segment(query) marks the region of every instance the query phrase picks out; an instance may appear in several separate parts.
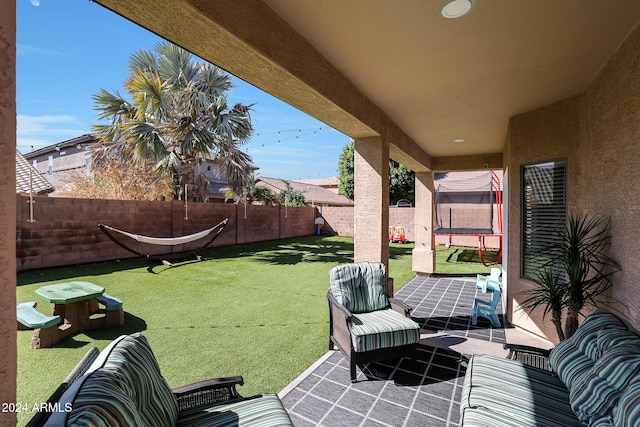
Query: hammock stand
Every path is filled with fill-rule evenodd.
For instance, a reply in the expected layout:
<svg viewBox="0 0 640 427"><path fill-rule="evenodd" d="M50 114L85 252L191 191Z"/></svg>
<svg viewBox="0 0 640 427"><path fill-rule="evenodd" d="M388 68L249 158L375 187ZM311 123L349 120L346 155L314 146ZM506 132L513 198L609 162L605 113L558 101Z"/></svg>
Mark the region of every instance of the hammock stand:
<svg viewBox="0 0 640 427"><path fill-rule="evenodd" d="M208 229L192 234L173 238L163 237L153 237L133 234L104 224L98 224L101 231L115 243L124 249L139 256L152 260L160 261L167 266L172 264L167 259L183 259L195 256L199 261L202 258L197 254L212 244L224 229L230 219L227 218L216 225ZM172 246L184 244L197 241L211 234L211 237L204 245L194 250L158 255L145 254L128 246L122 241L115 237L114 233L118 233L138 242L151 245Z"/></svg>

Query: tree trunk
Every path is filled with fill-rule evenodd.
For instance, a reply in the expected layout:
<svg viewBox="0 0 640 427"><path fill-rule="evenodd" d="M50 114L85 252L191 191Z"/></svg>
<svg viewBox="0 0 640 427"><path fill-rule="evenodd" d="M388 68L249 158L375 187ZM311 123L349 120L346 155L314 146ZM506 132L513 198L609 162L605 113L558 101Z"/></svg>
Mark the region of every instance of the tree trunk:
<svg viewBox="0 0 640 427"><path fill-rule="evenodd" d="M191 156L183 156L180 166L179 179L180 191L182 195L182 200L186 200L192 202L196 202L196 188L194 183L195 179L195 157ZM185 190L186 192L186 198L185 195Z"/></svg>
<svg viewBox="0 0 640 427"><path fill-rule="evenodd" d="M564 333L566 338L570 338L574 334L578 327L578 315L579 311L572 307L569 307L565 321L565 329Z"/></svg>
<svg viewBox="0 0 640 427"><path fill-rule="evenodd" d="M561 310L554 310L552 314L552 321L555 327L557 335L558 335L559 341L563 341L565 340L565 336L562 329L561 314Z"/></svg>

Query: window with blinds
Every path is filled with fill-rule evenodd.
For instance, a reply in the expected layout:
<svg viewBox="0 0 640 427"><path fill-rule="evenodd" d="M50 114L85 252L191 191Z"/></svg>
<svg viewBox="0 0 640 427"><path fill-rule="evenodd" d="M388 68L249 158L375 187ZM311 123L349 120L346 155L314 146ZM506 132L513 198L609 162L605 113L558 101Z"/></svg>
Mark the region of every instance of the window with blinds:
<svg viewBox="0 0 640 427"><path fill-rule="evenodd" d="M535 279L540 268L548 263L550 253L546 249L558 239L557 229L565 227L567 214L567 169L566 160L548 162L522 166L522 214L522 278Z"/></svg>

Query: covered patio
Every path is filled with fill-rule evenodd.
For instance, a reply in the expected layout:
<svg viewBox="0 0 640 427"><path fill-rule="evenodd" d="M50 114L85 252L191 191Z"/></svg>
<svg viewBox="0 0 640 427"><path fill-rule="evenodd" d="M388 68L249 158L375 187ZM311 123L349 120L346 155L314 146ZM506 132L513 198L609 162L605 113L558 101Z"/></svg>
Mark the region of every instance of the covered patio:
<svg viewBox="0 0 640 427"><path fill-rule="evenodd" d="M561 183L566 211L605 215L611 219L611 254L623 267L607 297L624 303L613 307L631 326L640 327L640 295L638 291L640 248L640 193L632 190L640 179L638 144L640 140L640 27L640 3L636 1L582 0L515 0L507 2L473 0L470 13L456 20L442 17L442 2L338 1L256 0L138 0L97 0L100 4L181 46L313 116L355 139L355 261L388 261L389 158L416 171L416 247L413 253L413 271L427 275L434 271L433 224L433 173L488 168L504 170L504 244L503 259L504 313L511 325L554 340L553 326L543 320L541 310L523 316L520 309L521 293L533 286L522 249L528 236L526 209L536 203L524 201L530 188L523 177L527 166L561 163L566 173ZM16 116L15 87L16 39L15 1L0 0L4 13L0 18L0 143L3 147L0 187L0 206L4 221L0 222L0 256L4 262L0 292L0 317L4 326L0 335L0 401L15 402L16 365L15 296L15 164ZM14 413L1 413L0 425L15 425ZM445 323L446 314L435 316Z"/></svg>
<svg viewBox="0 0 640 427"><path fill-rule="evenodd" d="M536 345L548 349L551 343L505 324L504 312L499 305L502 327L494 329L486 319L479 319L477 326L472 326L470 313L474 298L487 298L476 286L476 282L460 278L416 276L395 295L413 307L412 317L421 325L421 340L416 363L407 358L363 365L358 372L358 382L352 384L349 377L349 364L339 351L330 351L279 394L294 424L300 426L458 426L460 418L460 399L467 361L472 354L490 354L506 358L508 352L503 347L504 343Z"/></svg>

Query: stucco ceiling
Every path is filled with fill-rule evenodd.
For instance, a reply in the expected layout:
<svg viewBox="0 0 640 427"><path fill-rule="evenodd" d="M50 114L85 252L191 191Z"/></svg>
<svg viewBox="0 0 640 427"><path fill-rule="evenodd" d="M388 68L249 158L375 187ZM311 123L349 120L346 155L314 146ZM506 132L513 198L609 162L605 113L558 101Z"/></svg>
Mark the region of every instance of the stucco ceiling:
<svg viewBox="0 0 640 427"><path fill-rule="evenodd" d="M502 152L509 117L576 94L583 90L639 20L640 2L619 0L475 0L471 13L459 19L444 19L439 12L445 0L365 0L331 1L264 0L267 4L308 40L432 157ZM464 139L465 143L453 143L457 139Z"/></svg>
<svg viewBox="0 0 640 427"><path fill-rule="evenodd" d="M459 19L444 19L439 11L446 0L216 0L96 0L108 7L354 137L385 135L392 140L392 154L416 158L426 166L435 158L497 154L503 151L509 117L567 98L583 91L640 20L640 0L475 0L471 13Z"/></svg>

